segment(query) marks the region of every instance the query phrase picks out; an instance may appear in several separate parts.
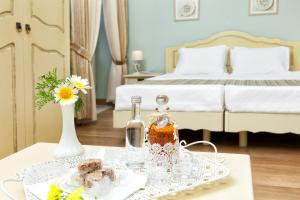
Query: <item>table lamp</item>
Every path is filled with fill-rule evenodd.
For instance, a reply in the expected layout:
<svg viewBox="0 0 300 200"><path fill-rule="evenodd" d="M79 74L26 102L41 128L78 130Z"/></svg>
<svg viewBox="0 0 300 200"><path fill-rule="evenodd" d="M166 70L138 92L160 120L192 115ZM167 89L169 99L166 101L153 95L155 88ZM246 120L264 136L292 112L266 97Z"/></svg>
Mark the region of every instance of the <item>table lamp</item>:
<svg viewBox="0 0 300 200"><path fill-rule="evenodd" d="M134 67L137 73L139 73L141 70L141 62L144 60L143 53L141 50L133 50L132 53L131 58L133 62L134 66Z"/></svg>

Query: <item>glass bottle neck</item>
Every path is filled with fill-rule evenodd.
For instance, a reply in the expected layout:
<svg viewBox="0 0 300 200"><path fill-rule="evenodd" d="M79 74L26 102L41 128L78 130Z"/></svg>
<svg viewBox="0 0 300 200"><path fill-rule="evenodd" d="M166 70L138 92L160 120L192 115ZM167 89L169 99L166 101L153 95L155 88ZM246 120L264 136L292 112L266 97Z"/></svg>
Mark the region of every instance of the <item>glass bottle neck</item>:
<svg viewBox="0 0 300 200"><path fill-rule="evenodd" d="M132 114L131 118L134 119L140 119L140 103L133 103L132 106Z"/></svg>
<svg viewBox="0 0 300 200"><path fill-rule="evenodd" d="M157 110L159 112L164 113L168 111L168 106L166 105L158 105Z"/></svg>

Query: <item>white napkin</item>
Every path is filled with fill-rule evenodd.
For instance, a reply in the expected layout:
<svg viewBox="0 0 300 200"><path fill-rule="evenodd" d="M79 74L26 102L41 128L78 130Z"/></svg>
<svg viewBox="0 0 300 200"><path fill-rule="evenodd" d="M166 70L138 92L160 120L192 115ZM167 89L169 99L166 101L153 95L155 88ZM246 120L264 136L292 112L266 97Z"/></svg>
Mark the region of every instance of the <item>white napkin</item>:
<svg viewBox="0 0 300 200"><path fill-rule="evenodd" d="M132 172L133 171L128 171L128 173L125 177L120 180L120 184L112 189L109 193L104 196L98 197L102 200L121 200L125 199L132 194L140 189L145 187L147 181L147 177L144 175L137 174ZM51 184L55 183L57 181L53 180L49 180L49 181L32 185L30 186L25 186L25 189L28 190L37 197L42 200L47 200L47 195ZM93 197L89 198L84 195L84 199L87 200L94 200L94 198Z"/></svg>
<svg viewBox="0 0 300 200"><path fill-rule="evenodd" d="M120 184L116 187L115 187L106 195L101 198L104 200L121 200L125 199L138 190L145 187L147 181L147 177L144 175L137 174L132 172L130 172L124 179L120 181Z"/></svg>

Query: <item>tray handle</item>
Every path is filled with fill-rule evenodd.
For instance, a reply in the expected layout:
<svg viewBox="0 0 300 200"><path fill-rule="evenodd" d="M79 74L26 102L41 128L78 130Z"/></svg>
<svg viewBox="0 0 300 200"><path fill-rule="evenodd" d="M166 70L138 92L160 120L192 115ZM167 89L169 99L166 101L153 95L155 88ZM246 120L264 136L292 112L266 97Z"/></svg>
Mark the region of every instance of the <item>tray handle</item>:
<svg viewBox="0 0 300 200"><path fill-rule="evenodd" d="M9 199L14 200L16 200L16 198L14 198L6 188L6 184L8 183L15 182L22 182L22 180L17 178L15 179L6 179L2 181L1 180L0 189Z"/></svg>
<svg viewBox="0 0 300 200"><path fill-rule="evenodd" d="M180 147L189 152L190 151L186 149L187 147L197 144L207 144L213 147L214 151L214 159L215 163L222 163L224 160L224 158L220 157L222 158L218 158L218 153L217 148L213 143L206 141L198 141L187 144L188 143L184 140L183 140L181 141L180 142Z"/></svg>

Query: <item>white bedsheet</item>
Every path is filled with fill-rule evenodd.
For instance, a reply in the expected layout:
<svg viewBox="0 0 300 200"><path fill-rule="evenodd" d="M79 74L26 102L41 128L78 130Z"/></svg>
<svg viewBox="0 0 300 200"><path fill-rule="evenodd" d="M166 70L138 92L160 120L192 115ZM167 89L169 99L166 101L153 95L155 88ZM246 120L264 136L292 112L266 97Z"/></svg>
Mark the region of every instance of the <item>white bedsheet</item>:
<svg viewBox="0 0 300 200"><path fill-rule="evenodd" d="M239 86L225 85L225 106L228 111L233 112L251 112L274 113L300 113L300 86ZM300 72L289 72L279 75L260 75L230 76L230 79L251 80L300 80Z"/></svg>
<svg viewBox="0 0 300 200"><path fill-rule="evenodd" d="M131 110L131 96L142 96L142 101L141 108L144 110L153 110L157 107L156 102L156 96L162 94L166 94L169 98L169 106L171 111L191 111L214 112L222 112L224 109L224 85L125 85L117 88L116 95L115 110ZM154 80L161 80L184 79L218 79L225 78L229 75L226 74L213 76L203 75L185 75L168 74L152 78Z"/></svg>
<svg viewBox="0 0 300 200"><path fill-rule="evenodd" d="M156 104L155 99L157 95L162 94L168 95L170 99L169 106L172 111L191 111L214 112L221 112L225 109L231 112L252 112L275 113L300 113L300 86L258 86L206 85L125 85L117 88L116 95L115 110L131 110L131 96L142 95L142 101L141 108L144 110L152 110L156 108ZM224 79L245 80L300 80L300 72L287 72L284 74L275 74L277 75L263 74L231 75L224 73L225 74L207 75L189 75L167 74L152 78L152 80L164 80L187 79L216 79L220 80Z"/></svg>

